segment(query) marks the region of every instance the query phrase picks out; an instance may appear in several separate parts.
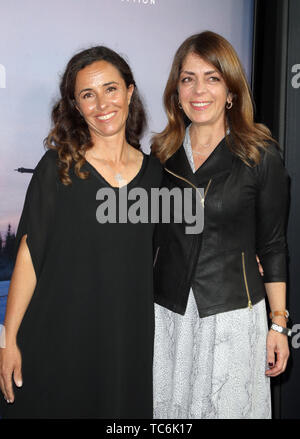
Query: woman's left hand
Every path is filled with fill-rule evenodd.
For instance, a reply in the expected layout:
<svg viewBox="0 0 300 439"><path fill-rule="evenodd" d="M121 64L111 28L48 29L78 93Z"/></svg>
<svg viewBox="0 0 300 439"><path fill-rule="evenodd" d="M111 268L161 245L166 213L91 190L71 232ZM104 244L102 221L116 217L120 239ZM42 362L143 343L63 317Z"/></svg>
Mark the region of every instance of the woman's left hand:
<svg viewBox="0 0 300 439"><path fill-rule="evenodd" d="M270 329L267 336L267 363L271 369L266 370L266 375L270 377L275 377L279 375L284 372L286 368L289 355L288 337L286 335L282 334ZM276 364L275 361L275 352L276 354ZM274 365L272 367L270 363Z"/></svg>

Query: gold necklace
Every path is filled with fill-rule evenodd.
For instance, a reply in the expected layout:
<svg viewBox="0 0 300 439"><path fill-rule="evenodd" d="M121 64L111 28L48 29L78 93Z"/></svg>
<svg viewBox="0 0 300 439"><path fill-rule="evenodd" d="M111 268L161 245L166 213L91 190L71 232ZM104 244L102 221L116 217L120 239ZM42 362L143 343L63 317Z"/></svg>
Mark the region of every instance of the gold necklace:
<svg viewBox="0 0 300 439"><path fill-rule="evenodd" d="M203 152L205 153L195 150L197 149L191 148L194 153L198 155L202 155L202 156L207 154L207 151ZM202 144L198 143L199 146L205 149L209 149L211 146L211 144Z"/></svg>
<svg viewBox="0 0 300 439"><path fill-rule="evenodd" d="M195 154L203 156L207 154L208 152L209 154L209 151L201 152L196 150L192 148L193 153L195 153ZM207 149L212 145L208 144L210 145L199 145L202 146L203 148L207 148Z"/></svg>

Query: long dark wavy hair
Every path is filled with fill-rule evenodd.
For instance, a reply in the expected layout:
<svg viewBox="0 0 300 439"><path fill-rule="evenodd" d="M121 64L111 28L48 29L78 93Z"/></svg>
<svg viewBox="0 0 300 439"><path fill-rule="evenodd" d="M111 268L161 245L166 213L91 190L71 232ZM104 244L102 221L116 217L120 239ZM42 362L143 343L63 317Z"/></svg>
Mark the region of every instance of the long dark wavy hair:
<svg viewBox="0 0 300 439"><path fill-rule="evenodd" d="M80 178L85 179L89 176L89 172L80 171L85 161L85 152L93 146L93 144L87 123L76 108L75 98L74 94L76 79L78 72L87 66L97 61L105 61L111 64L117 69L124 80L127 88L133 83L134 89L131 99L127 121L125 134L127 142L138 150L140 147L140 140L146 125L146 114L131 70L127 62L118 54L109 48L102 46L95 46L74 55L68 63L60 83L60 91L61 97L55 104L52 109L51 117L53 126L50 132L44 141L45 148L52 149L58 151L58 163L60 179L64 185L68 185L72 183L69 173L70 167L74 165L74 172Z"/></svg>
<svg viewBox="0 0 300 439"><path fill-rule="evenodd" d="M163 163L176 152L183 142L186 127L190 122L178 105L178 85L181 68L188 54L192 53L197 55L216 68L220 73L233 97L233 105L231 109L225 109L225 128L230 128L232 142L228 146L246 165L251 166L260 162L260 150L266 149L270 142L277 142L272 138L270 130L265 125L254 122L254 113L252 95L241 63L234 49L226 39L212 31L206 31L187 38L178 49L175 55L164 93L164 103L168 120L167 126L162 132L155 135L152 140L152 151ZM229 142L228 135L225 141Z"/></svg>

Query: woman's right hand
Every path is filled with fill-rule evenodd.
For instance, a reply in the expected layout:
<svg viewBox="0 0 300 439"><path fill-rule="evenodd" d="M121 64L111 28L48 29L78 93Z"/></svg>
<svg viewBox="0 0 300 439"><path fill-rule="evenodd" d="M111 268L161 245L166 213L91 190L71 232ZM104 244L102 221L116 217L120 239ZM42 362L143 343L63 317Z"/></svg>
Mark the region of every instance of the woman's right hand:
<svg viewBox="0 0 300 439"><path fill-rule="evenodd" d="M1 390L7 402L10 403L14 402L14 397L12 378L18 388L22 386L22 369L21 371L22 360L21 353L16 343L15 345L7 346L4 348L0 348L0 384Z"/></svg>
<svg viewBox="0 0 300 439"><path fill-rule="evenodd" d="M22 360L21 353L17 345L17 336L19 327L34 292L37 280L29 249L27 243L27 235L25 234L21 239L14 268L10 282L6 308L4 324L2 328L0 340L0 387L6 401L12 403L15 397L13 390L13 378L17 387L22 387L22 369L21 371Z"/></svg>
<svg viewBox="0 0 300 439"><path fill-rule="evenodd" d="M264 276L264 271L259 259L257 255L256 254L256 258L258 265L259 271L261 276Z"/></svg>

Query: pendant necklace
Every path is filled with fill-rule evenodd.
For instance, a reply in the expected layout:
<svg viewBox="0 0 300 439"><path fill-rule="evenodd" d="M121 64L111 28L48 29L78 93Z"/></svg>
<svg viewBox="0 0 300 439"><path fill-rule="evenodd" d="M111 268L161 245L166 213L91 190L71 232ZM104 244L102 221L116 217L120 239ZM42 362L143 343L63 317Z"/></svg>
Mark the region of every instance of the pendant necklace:
<svg viewBox="0 0 300 439"><path fill-rule="evenodd" d="M127 181L123 176L121 172L116 172L118 173L114 174L114 178L118 183L119 187L123 186L127 184ZM127 146L127 157L125 167L128 163L129 161L129 146ZM109 167L113 170L112 166L108 163L106 163Z"/></svg>
<svg viewBox="0 0 300 439"><path fill-rule="evenodd" d="M127 180L124 178L121 172L118 172L113 175L114 178L117 182L119 187L123 186L127 184ZM111 165L110 165L106 159L101 159L104 163L104 165L109 167L114 173L115 171ZM125 166L128 164L129 160L129 146L127 146L127 157L126 161Z"/></svg>

